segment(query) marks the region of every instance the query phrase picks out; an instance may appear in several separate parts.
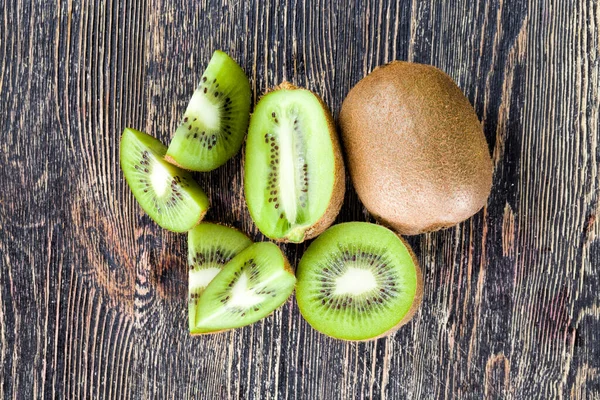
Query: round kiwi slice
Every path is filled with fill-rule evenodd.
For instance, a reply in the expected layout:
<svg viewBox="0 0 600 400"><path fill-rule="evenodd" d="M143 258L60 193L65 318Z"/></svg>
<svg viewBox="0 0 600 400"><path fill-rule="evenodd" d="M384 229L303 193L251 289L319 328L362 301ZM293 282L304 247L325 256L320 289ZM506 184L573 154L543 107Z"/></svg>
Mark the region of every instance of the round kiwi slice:
<svg viewBox="0 0 600 400"><path fill-rule="evenodd" d="M301 89L285 82L261 98L251 117L245 155L245 197L252 219L263 234L278 241L300 242L316 236L329 226L338 214L343 201L345 176L340 148L331 114L320 98L309 90Z"/></svg>
<svg viewBox="0 0 600 400"><path fill-rule="evenodd" d="M334 338L362 341L381 337L392 333L411 318L420 305L423 287L421 271L412 250L399 236L383 226L362 222L351 222L333 226L318 237L309 247L300 261L297 272L298 282L296 290L296 296L300 311L309 324L319 331Z"/></svg>
<svg viewBox="0 0 600 400"><path fill-rule="evenodd" d="M180 125L177 129L167 152L166 160L183 168L196 171L210 171L222 165L239 151L247 129L251 102L251 94L250 85L247 77L239 65L225 53L221 51L215 51L188 105Z"/></svg>
<svg viewBox="0 0 600 400"><path fill-rule="evenodd" d="M206 195L189 173L167 162L163 158L166 152L166 147L158 140L142 132L127 127L123 133L120 144L120 164L126 179L137 201L145 211L157 224L166 229L177 232L184 232L189 230L201 221L209 207L209 202Z"/></svg>
<svg viewBox="0 0 600 400"><path fill-rule="evenodd" d="M200 333L210 333L244 326L255 322L270 314L287 300L293 291L296 279L287 259L276 245L270 242L263 242L251 245L235 256L211 282L200 297L197 308L195 332Z"/></svg>
<svg viewBox="0 0 600 400"><path fill-rule="evenodd" d="M188 232L188 240L189 280L188 300L189 328L191 333L196 333L196 315L199 298L211 281L234 256L252 244L251 240L243 233L233 228L213 223L201 223Z"/></svg>

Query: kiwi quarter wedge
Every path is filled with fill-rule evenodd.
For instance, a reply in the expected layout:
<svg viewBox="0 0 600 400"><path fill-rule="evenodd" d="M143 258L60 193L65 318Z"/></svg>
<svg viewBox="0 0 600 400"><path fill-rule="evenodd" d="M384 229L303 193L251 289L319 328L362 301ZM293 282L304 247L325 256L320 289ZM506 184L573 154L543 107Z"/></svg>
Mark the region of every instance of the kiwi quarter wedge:
<svg viewBox="0 0 600 400"><path fill-rule="evenodd" d="M197 307L200 296L211 281L234 256L252 244L251 240L243 233L233 228L218 224L210 223L201 223L188 232L189 289L189 302L188 307L190 333L197 333L196 326L196 317Z"/></svg>
<svg viewBox="0 0 600 400"><path fill-rule="evenodd" d="M359 341L374 339L392 333L411 318L420 305L423 286L421 272L416 258L408 245L397 235L385 227L364 222L352 222L335 225L324 232L310 245L300 261L297 272L298 282L296 290L296 296L300 311L309 324L319 331L334 338Z"/></svg>
<svg viewBox="0 0 600 400"><path fill-rule="evenodd" d="M286 242L301 242L316 236L330 225L337 215L343 202L345 175L340 148L331 114L320 98L310 91L285 82L262 97L251 116L245 155L245 196L251 217L261 232L271 239Z"/></svg>
<svg viewBox="0 0 600 400"><path fill-rule="evenodd" d="M165 161L164 157L167 149L160 141L145 133L127 127L122 134L120 145L120 163L125 177L137 201L145 211L157 224L166 229L177 232L184 232L189 230L201 221L209 207L209 202L205 193L189 173Z"/></svg>
<svg viewBox="0 0 600 400"><path fill-rule="evenodd" d="M215 51L191 99L169 147L166 156L167 161L186 169L197 171L210 171L222 165L239 151L247 130L251 101L251 92L248 79L241 67L223 51Z"/></svg>
<svg viewBox="0 0 600 400"><path fill-rule="evenodd" d="M276 245L270 242L264 242L251 245L235 256L211 282L200 297L197 308L195 333L211 333L244 326L255 322L267 316L287 300L293 291L296 279L287 259Z"/></svg>

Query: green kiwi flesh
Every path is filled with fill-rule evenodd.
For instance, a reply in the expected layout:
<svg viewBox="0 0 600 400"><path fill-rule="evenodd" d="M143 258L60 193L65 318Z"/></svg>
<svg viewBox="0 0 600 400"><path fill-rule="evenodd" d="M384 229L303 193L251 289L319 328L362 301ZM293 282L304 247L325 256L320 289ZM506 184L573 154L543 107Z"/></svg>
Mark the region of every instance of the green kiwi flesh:
<svg viewBox="0 0 600 400"><path fill-rule="evenodd" d="M329 112L317 96L308 90L297 88L287 82L261 98L251 117L245 155L245 195L250 214L260 231L268 237L279 241L300 242L316 235L329 226L339 211L343 199L344 187L343 183L344 171L334 126Z"/></svg>
<svg viewBox="0 0 600 400"><path fill-rule="evenodd" d="M196 327L196 319L197 307L200 296L211 281L233 257L252 244L251 240L243 233L233 228L213 223L201 223L188 232L188 260L189 264L188 307L190 333L198 333Z"/></svg>
<svg viewBox="0 0 600 400"><path fill-rule="evenodd" d="M252 244L234 257L211 282L200 297L197 309L195 331L199 333L209 333L246 326L259 320L270 314L287 300L293 291L296 280L287 260L275 243L267 242Z"/></svg>
<svg viewBox="0 0 600 400"><path fill-rule="evenodd" d="M189 173L165 161L166 147L158 140L144 133L127 127L122 134L120 145L120 163L125 177L137 201L147 214L162 228L176 232L184 232L191 229L201 221L209 207L209 202L205 193Z"/></svg>
<svg viewBox="0 0 600 400"><path fill-rule="evenodd" d="M299 308L303 316L313 328L332 337L347 340L369 340L389 334L410 319L419 306L422 295L422 275L412 251L395 233L382 226L363 222L350 222L336 225L325 231L308 247L298 266L296 296Z"/></svg>
<svg viewBox="0 0 600 400"><path fill-rule="evenodd" d="M251 102L251 94L250 85L247 77L239 65L225 53L221 51L215 51L190 101L180 124L176 131L168 149L166 157L167 161L171 162L183 168L196 171L210 171L222 165L240 150L247 129Z"/></svg>

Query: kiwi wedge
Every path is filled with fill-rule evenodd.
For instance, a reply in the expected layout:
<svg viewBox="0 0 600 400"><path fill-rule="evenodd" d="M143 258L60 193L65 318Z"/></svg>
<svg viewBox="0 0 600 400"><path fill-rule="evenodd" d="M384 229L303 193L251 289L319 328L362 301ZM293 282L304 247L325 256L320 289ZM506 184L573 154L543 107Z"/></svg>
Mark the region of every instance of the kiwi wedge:
<svg viewBox="0 0 600 400"><path fill-rule="evenodd" d="M250 85L247 77L239 65L225 53L221 51L215 51L189 103L179 126L176 131L167 151L166 160L185 169L197 171L210 171L222 165L240 150L247 129L251 102L251 94Z"/></svg>
<svg viewBox="0 0 600 400"><path fill-rule="evenodd" d="M147 214L161 227L176 232L184 232L190 230L202 220L209 207L209 202L205 193L189 173L165 161L164 157L167 149L160 141L145 133L127 127L122 134L120 145L120 163L125 177L137 201Z"/></svg>
<svg viewBox="0 0 600 400"><path fill-rule="evenodd" d="M252 244L250 238L236 229L213 223L201 223L188 232L189 290L188 300L189 327L190 333L197 333L196 326L196 317L197 307L200 296L211 281L233 257Z"/></svg>
<svg viewBox="0 0 600 400"><path fill-rule="evenodd" d="M487 142L476 112L455 82L446 74L433 66L407 62L396 61L377 68L354 86L343 102L339 119L350 175L361 202L377 220L404 235L413 235L453 226L475 214L486 204L492 185L493 166Z"/></svg>
<svg viewBox="0 0 600 400"><path fill-rule="evenodd" d="M250 120L245 156L245 171L244 186L246 202L252 219L263 234L272 239L285 242L301 242L316 236L329 226L337 215L343 202L345 177L343 162L335 128L331 114L320 98L310 91L284 82L260 99Z"/></svg>
<svg viewBox="0 0 600 400"><path fill-rule="evenodd" d="M284 303L289 297L293 291L296 279L290 265L278 246L270 242L263 242L251 245L235 256L209 284L199 299L196 316L195 333L211 333L245 326L255 322L267 316Z"/></svg>
<svg viewBox="0 0 600 400"><path fill-rule="evenodd" d="M357 341L370 340L390 334L411 319L421 303L423 286L421 271L415 256L408 244L393 232L383 226L362 222L350 222L336 225L325 231L308 247L298 266L296 296L300 312L313 328L334 338Z"/></svg>

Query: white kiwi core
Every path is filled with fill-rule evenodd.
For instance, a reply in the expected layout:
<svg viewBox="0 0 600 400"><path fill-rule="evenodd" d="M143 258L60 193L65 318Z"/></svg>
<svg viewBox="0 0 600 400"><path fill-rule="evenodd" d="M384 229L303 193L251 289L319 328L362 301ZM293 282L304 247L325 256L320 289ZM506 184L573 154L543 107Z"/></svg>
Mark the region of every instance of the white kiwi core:
<svg viewBox="0 0 600 400"><path fill-rule="evenodd" d="M154 162L150 176L150 180L154 191L158 197L162 197L165 193L167 188L168 188L172 178L171 175L167 169L158 163Z"/></svg>
<svg viewBox="0 0 600 400"><path fill-rule="evenodd" d="M366 269L351 267L342 275L335 280L336 283L334 293L336 295L344 295L349 294L357 296L371 291L377 287L377 282L375 277L371 271Z"/></svg>
<svg viewBox="0 0 600 400"><path fill-rule="evenodd" d="M221 119L221 115L220 104L212 102L207 96L202 93L197 91L194 94L190 102L186 111L186 115L194 115L200 121L201 121L207 130L214 130L216 131L220 129Z"/></svg>

